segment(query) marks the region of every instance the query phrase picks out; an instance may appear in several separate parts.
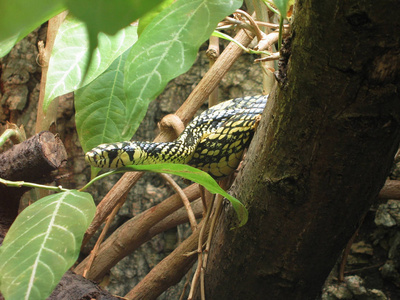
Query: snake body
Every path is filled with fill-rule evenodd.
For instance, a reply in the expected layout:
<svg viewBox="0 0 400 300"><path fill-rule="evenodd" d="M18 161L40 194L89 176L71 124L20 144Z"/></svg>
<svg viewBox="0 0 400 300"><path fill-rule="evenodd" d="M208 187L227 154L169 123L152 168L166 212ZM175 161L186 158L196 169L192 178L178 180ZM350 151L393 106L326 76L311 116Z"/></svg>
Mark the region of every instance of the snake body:
<svg viewBox="0 0 400 300"><path fill-rule="evenodd" d="M244 150L249 144L256 128L260 116L266 104L268 97L259 95L233 99L223 102L208 109L192 120L176 140L172 142L159 143L153 142L129 141L100 145L85 154L85 159L90 165L102 168L116 168L133 164L140 165L144 164L173 163L187 164L207 172L215 178L221 178L227 176L238 167Z"/></svg>

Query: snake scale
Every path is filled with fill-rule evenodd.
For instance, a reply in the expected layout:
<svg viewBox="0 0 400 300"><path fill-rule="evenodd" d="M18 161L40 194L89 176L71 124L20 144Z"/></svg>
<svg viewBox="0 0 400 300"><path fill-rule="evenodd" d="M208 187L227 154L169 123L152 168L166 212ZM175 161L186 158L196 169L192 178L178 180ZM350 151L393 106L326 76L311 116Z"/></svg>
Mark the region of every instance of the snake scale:
<svg viewBox="0 0 400 300"><path fill-rule="evenodd" d="M85 154L85 159L91 166L103 168L116 168L133 164L140 165L144 164L173 163L187 164L207 172L214 178L221 178L230 174L238 167L244 150L249 144L256 128L261 114L269 97L260 95L234 99L223 102L208 109L193 119L185 129L175 141L162 143L135 141L129 141L100 145Z"/></svg>

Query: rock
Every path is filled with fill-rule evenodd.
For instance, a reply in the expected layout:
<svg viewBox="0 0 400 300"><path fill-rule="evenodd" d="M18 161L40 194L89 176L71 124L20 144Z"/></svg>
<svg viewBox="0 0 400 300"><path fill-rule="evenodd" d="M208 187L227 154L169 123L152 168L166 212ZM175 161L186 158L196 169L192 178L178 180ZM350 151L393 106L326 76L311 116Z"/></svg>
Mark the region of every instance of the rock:
<svg viewBox="0 0 400 300"><path fill-rule="evenodd" d="M367 294L367 290L366 289L363 285L364 285L363 279L360 277L356 275L352 276L348 276L344 278L345 283L347 284L347 288L355 295L362 295Z"/></svg>
<svg viewBox="0 0 400 300"><path fill-rule="evenodd" d="M400 287L400 275L396 269L395 261L389 260L382 266L381 271L382 277L393 282L396 286Z"/></svg>
<svg viewBox="0 0 400 300"><path fill-rule="evenodd" d="M368 264L370 260L370 259L373 255L373 249L372 245L367 243L364 241L360 241L352 244L351 249L351 254L349 254L347 261L348 266L349 265L359 265Z"/></svg>
<svg viewBox="0 0 400 300"><path fill-rule="evenodd" d="M321 298L321 300L329 300L348 299L353 299L353 295L347 287L345 283L339 283L341 284L331 285L329 286L325 289Z"/></svg>
<svg viewBox="0 0 400 300"><path fill-rule="evenodd" d="M356 243L353 243L351 247L351 252L354 254L361 254L371 256L373 255L373 249L372 245L367 243L364 241L360 241Z"/></svg>
<svg viewBox="0 0 400 300"><path fill-rule="evenodd" d="M376 289L373 289L368 291L368 299L373 300L387 300L387 298L385 294L381 291Z"/></svg>
<svg viewBox="0 0 400 300"><path fill-rule="evenodd" d="M400 232L396 231L395 236L391 239L390 244L390 248L388 254L388 258L394 260L399 258L399 252L400 246L399 248L400 242Z"/></svg>
<svg viewBox="0 0 400 300"><path fill-rule="evenodd" d="M383 204L379 205L375 218L375 223L377 226L381 226L390 227L400 224L400 201L396 200L390 200L385 204Z"/></svg>

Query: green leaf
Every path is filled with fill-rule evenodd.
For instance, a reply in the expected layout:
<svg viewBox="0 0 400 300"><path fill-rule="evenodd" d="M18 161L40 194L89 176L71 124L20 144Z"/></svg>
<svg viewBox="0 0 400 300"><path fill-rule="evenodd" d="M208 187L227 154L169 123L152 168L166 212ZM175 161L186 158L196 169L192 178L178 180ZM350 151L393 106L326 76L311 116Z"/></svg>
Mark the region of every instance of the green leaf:
<svg viewBox="0 0 400 300"><path fill-rule="evenodd" d="M139 165L132 165L126 166L117 170L116 172L125 171L149 171L159 173L166 173L180 176L186 179L190 180L199 184L203 186L210 192L214 194L218 193L228 199L231 203L237 214L239 221L239 227L245 225L248 219L248 212L244 205L238 200L234 197L230 195L222 189L214 179L207 173L196 168L187 165L166 163L167 164Z"/></svg>
<svg viewBox="0 0 400 300"><path fill-rule="evenodd" d="M66 271L71 267L78 257L83 236L95 213L95 205L90 194L73 190L52 195L41 199L25 209L17 218L8 232L0 249L0 289L3 295L7 300L34 299L46 299L50 294Z"/></svg>
<svg viewBox="0 0 400 300"><path fill-rule="evenodd" d="M86 152L98 145L104 143L111 143L116 141L129 140L132 136L123 133L123 129L127 121L126 109L128 100L123 89L123 83L124 79L123 70L128 51L115 60L106 71L85 87L77 90L75 93L75 106L76 112L75 117L77 130L82 149Z"/></svg>
<svg viewBox="0 0 400 300"><path fill-rule="evenodd" d="M112 35L118 32L122 28L127 26L159 5L164 0L154 0L150 1L146 0L115 0L111 1L107 0L65 0L67 6L72 14L84 22L87 26L89 31L89 35L97 36L99 32L103 32Z"/></svg>
<svg viewBox="0 0 400 300"><path fill-rule="evenodd" d="M280 13L280 15L284 18L286 18L287 11L288 11L290 6L289 5L290 0L273 0L274 3L276 7Z"/></svg>
<svg viewBox="0 0 400 300"><path fill-rule="evenodd" d="M87 68L89 53L89 49L88 36L85 27L83 23L69 16L66 19L61 26L57 36L50 60L46 86L46 90L44 102L44 111L55 97L68 93L88 84L101 74L110 66L113 61L133 45L137 39L137 27L133 26L129 26L123 29L113 36L109 36L102 33L99 34L99 45L94 54L93 59L83 82L82 82L84 73Z"/></svg>
<svg viewBox="0 0 400 300"><path fill-rule="evenodd" d="M14 46L18 40L19 34L14 35L16 36L12 36L0 42L0 57L2 57L8 54Z"/></svg>
<svg viewBox="0 0 400 300"><path fill-rule="evenodd" d="M200 45L207 40L220 20L231 13L243 3L238 0L177 0L155 17L142 33L139 40L132 48L125 66L125 75L124 88L128 98L133 100L127 109L128 115L128 122L124 131L128 131L133 135L144 116L150 101L154 100L161 92L169 81L188 70L194 62Z"/></svg>
<svg viewBox="0 0 400 300"><path fill-rule="evenodd" d="M72 14L81 20L86 24L88 31L89 49L89 53L92 53L99 43L98 38L99 33L102 32L111 35L113 35L122 28L127 26L154 8L164 0L154 0L150 1L144 0L84 0L65 0L68 8ZM93 60L93 55L89 57ZM86 74L86 68L84 73Z"/></svg>
<svg viewBox="0 0 400 300"><path fill-rule="evenodd" d="M14 44L36 28L48 20L52 17L65 10L64 1L58 0L40 0L36 1L16 0L10 2L9 0L0 0L0 10L1 14L0 23L0 57L6 55L11 48L10 45L11 40L14 40ZM8 43L7 47L2 43ZM8 48L8 52L4 50Z"/></svg>
<svg viewBox="0 0 400 300"><path fill-rule="evenodd" d="M0 0L0 9L1 13L0 24L0 43L13 37L18 36L21 38L25 35L32 31L52 17L66 9L62 0L44 0L34 1L14 0L10 6L10 1L6 0Z"/></svg>
<svg viewBox="0 0 400 300"><path fill-rule="evenodd" d="M174 2L176 0L164 0L161 4L154 8L149 12L147 14L140 18L138 28L138 35L140 36L143 31L150 23L162 10L166 8Z"/></svg>

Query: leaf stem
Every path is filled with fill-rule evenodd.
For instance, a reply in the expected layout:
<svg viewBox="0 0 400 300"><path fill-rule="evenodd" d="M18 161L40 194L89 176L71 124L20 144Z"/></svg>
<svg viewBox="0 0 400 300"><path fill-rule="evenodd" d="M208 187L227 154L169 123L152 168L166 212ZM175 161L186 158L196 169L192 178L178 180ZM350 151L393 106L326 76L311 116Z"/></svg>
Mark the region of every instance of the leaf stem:
<svg viewBox="0 0 400 300"><path fill-rule="evenodd" d="M283 26L284 19L281 14L280 16L279 27L278 47L278 51L280 51L282 43L282 40Z"/></svg>
<svg viewBox="0 0 400 300"><path fill-rule="evenodd" d="M109 171L95 177L89 181L86 185L79 189L80 192L82 192L84 191L96 181L101 179L107 176L118 173L122 173L126 172L125 170L121 170L117 169L118 170Z"/></svg>
<svg viewBox="0 0 400 300"><path fill-rule="evenodd" d="M280 12L271 5L270 1L266 0L263 0L263 1L271 11L278 15L280 15Z"/></svg>
<svg viewBox="0 0 400 300"><path fill-rule="evenodd" d="M3 146L5 142L9 139L14 143L12 144L17 144L22 142L26 140L26 135L23 126L19 127L15 124L7 122L6 126L6 130L1 134L0 139L0 147Z"/></svg>
<svg viewBox="0 0 400 300"><path fill-rule="evenodd" d="M221 32L215 31L212 34L212 36L214 36L222 38L226 40L228 40L235 43L237 45L247 53L252 54L261 54L270 55L271 53L267 51L259 51L250 49L245 47L239 42L233 38Z"/></svg>
<svg viewBox="0 0 400 300"><path fill-rule="evenodd" d="M35 188L39 188L53 191L60 192L65 192L70 190L68 189L66 189L61 186L50 186L33 183L22 181L12 181L1 178L0 179L0 183L1 183L9 187L18 187L18 188L23 186L26 187Z"/></svg>
<svg viewBox="0 0 400 300"><path fill-rule="evenodd" d="M3 132L3 133L0 137L0 147L8 140L13 136L17 135L16 134L15 130L11 129L8 129Z"/></svg>

